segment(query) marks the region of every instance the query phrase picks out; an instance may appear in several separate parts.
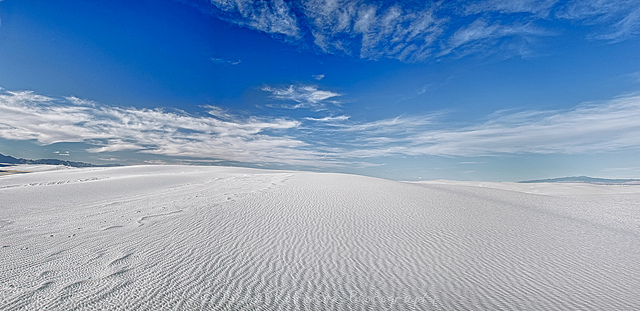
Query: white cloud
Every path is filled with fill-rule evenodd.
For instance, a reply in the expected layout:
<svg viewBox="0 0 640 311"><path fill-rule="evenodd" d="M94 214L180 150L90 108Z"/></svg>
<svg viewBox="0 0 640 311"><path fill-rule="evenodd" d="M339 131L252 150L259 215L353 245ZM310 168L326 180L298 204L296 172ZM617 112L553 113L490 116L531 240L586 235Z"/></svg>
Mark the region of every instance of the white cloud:
<svg viewBox="0 0 640 311"><path fill-rule="evenodd" d="M307 120L319 122L326 122L330 123L334 122L345 121L349 119L350 117L346 115L342 115L340 116L332 117L314 118L310 117L304 118Z"/></svg>
<svg viewBox="0 0 640 311"><path fill-rule="evenodd" d="M301 34L294 14L289 5L282 0L253 1L243 0L210 0L212 4L225 13L222 17L240 25L259 30L267 33L285 36L294 39L300 38Z"/></svg>
<svg viewBox="0 0 640 311"><path fill-rule="evenodd" d="M462 11L466 14L476 14L488 12L513 13L529 13L539 15L542 17L548 16L551 9L559 0L481 0L476 1L460 1L461 3L455 5L462 8Z"/></svg>
<svg viewBox="0 0 640 311"><path fill-rule="evenodd" d="M267 33L282 38L286 41L299 43L307 41L326 53L334 53L351 55L371 59L376 59L385 57L399 59L405 61L425 60L432 52L432 44L441 33L447 17L439 18L433 13L438 4L421 4L411 8L407 8L400 4L388 3L366 3L360 0L306 0L294 2L286 2L282 0L210 0L212 7L208 7L183 0L179 0L204 12L238 25Z"/></svg>
<svg viewBox="0 0 640 311"><path fill-rule="evenodd" d="M316 110L320 110L324 109L326 103L338 104L339 101L329 99L341 96L341 94L325 90L320 90L316 85L290 85L286 87L278 88L268 86L264 86L261 90L271 93L271 97L279 100L292 101L298 103L293 105L288 104L280 105L280 107L292 109L303 108L311 108Z"/></svg>
<svg viewBox="0 0 640 311"><path fill-rule="evenodd" d="M432 45L435 40L443 31L444 18L437 18L434 13L434 6L425 4L417 9L407 9L398 4L385 7L381 4L365 3L358 1L320 0L304 1L305 16L312 30L315 45L325 52L330 53L343 53L369 59L392 58L408 61L414 61L426 59L432 53Z"/></svg>
<svg viewBox="0 0 640 311"><path fill-rule="evenodd" d="M312 77L316 80L320 81L321 80L326 76L321 74L319 75L313 75Z"/></svg>
<svg viewBox="0 0 640 311"><path fill-rule="evenodd" d="M418 132L436 123L436 118L441 114L433 114L431 115L404 117L398 117L361 123L354 123L338 125L340 127L335 131L344 132L359 132L366 133L370 135L382 135L405 136L408 134ZM395 139L399 137L394 137L390 139Z"/></svg>
<svg viewBox="0 0 640 311"><path fill-rule="evenodd" d="M286 131L300 127L300 122L288 119L251 117L241 120L236 118L223 120L219 118L191 116L183 112L169 112L159 109L143 109L100 106L77 105L77 99L71 98L64 101L28 92L6 92L0 95L0 137L13 140L34 140L43 145L47 145L60 142L82 142L91 145L88 151L94 153L113 152L125 150L137 150L137 152L179 157L212 158L230 161L261 163L274 163L323 166L334 165L316 152L307 150L305 142L286 135ZM208 107L210 112L220 115L221 110L214 107Z"/></svg>
<svg viewBox="0 0 640 311"><path fill-rule="evenodd" d="M74 105L80 106L84 106L95 107L96 105L97 104L93 101L81 99L74 96L69 96L71 97L65 97L66 100L70 103Z"/></svg>
<svg viewBox="0 0 640 311"><path fill-rule="evenodd" d="M526 56L528 49L528 45L530 38L551 35L551 33L530 23L524 24L516 24L508 25L496 23L489 24L484 18L479 18L467 26L456 31L450 38L439 55L445 55L457 50L462 55L473 53L485 53L499 44L501 40L512 39L511 44L503 45L502 48L516 50L519 55Z"/></svg>
<svg viewBox="0 0 640 311"><path fill-rule="evenodd" d="M203 11L235 24L267 33L291 43L313 47L325 53L347 55L373 60L388 58L409 62L437 59L456 50L459 56L474 53L495 52L526 56L531 54L534 38L551 35L552 31L541 27L550 21L565 20L575 21L575 26L592 25L590 37L615 42L627 39L640 33L640 0L529 0L413 1L384 1L370 2L359 0L304 0L292 2L281 0L211 0L208 9L198 4L181 0Z"/></svg>
<svg viewBox="0 0 640 311"><path fill-rule="evenodd" d="M210 105L201 106L206 109L207 109L208 114L212 115L213 116L222 120L233 120L237 118L232 114L227 111L227 110L220 107Z"/></svg>
<svg viewBox="0 0 640 311"><path fill-rule="evenodd" d="M442 124L431 124L431 129L426 129L411 121L404 119L380 121L356 125L348 129L358 133L359 137L354 142L361 141L360 147L342 153L346 156L365 158L376 156L411 155L463 156L489 156L499 154L542 154L546 153L575 154L595 152L605 152L640 148L640 95L631 95L596 104L585 104L568 111L528 111L517 113L498 113L486 122L457 129L444 129ZM405 126L414 123L414 128ZM404 135L397 136L405 130Z"/></svg>
<svg viewBox="0 0 640 311"><path fill-rule="evenodd" d="M212 62L213 62L220 65L229 65L233 66L238 65L241 63L241 60L231 60L220 58L210 58Z"/></svg>
<svg viewBox="0 0 640 311"><path fill-rule="evenodd" d="M588 25L600 26L590 36L591 38L618 42L640 33L640 1L634 0L572 0L564 8L557 13L557 17L571 20L580 21Z"/></svg>
<svg viewBox="0 0 640 311"><path fill-rule="evenodd" d="M397 156L422 156L427 155L453 157L493 156L503 154L578 154L640 149L640 93L624 96L604 102L583 104L569 110L559 111L499 111L487 117L483 122L454 128L442 121L443 114L404 116L360 123L345 115L316 118L307 117L305 126L298 120L264 117L240 118L218 107L204 106L212 116L193 116L181 111L169 112L159 109L143 109L115 107L96 104L92 106L74 104L70 99L60 100L28 92L5 92L0 94L0 137L12 140L33 140L43 145L61 142L81 142L89 145L88 152L106 153L126 150L179 158L296 165L319 167L354 165L366 166L362 159ZM330 98L325 95L314 97L319 101Z"/></svg>
<svg viewBox="0 0 640 311"><path fill-rule="evenodd" d="M114 152L126 150L144 150L145 148L143 146L128 142L125 142L119 139L111 139L107 141L105 146L87 149L87 151L91 153Z"/></svg>
<svg viewBox="0 0 640 311"><path fill-rule="evenodd" d="M629 80L634 83L640 83L640 71L636 71L626 74L620 76L626 80Z"/></svg>

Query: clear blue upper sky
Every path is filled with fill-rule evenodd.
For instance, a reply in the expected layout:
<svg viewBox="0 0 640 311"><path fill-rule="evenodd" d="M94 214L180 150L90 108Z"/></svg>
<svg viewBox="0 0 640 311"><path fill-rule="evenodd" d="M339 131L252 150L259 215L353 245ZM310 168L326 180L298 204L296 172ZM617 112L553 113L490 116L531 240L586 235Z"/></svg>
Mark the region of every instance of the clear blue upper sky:
<svg viewBox="0 0 640 311"><path fill-rule="evenodd" d="M100 163L209 163L356 173L395 179L520 180L575 175L606 177L640 177L640 0L533 1L529 0L429 1L276 0L146 1L32 1L0 0L0 153L25 158L53 158Z"/></svg>

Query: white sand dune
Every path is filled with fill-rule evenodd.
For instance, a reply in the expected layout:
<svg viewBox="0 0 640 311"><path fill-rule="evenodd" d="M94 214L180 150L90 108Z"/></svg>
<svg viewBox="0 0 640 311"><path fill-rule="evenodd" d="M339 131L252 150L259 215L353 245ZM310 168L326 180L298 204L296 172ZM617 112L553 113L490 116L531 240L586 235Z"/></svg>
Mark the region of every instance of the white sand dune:
<svg viewBox="0 0 640 311"><path fill-rule="evenodd" d="M405 183L351 175L272 171L235 168L179 166L142 166L134 167L74 169L0 176L0 310L638 310L640 301L640 187L551 185L536 194L532 185L472 183Z"/></svg>

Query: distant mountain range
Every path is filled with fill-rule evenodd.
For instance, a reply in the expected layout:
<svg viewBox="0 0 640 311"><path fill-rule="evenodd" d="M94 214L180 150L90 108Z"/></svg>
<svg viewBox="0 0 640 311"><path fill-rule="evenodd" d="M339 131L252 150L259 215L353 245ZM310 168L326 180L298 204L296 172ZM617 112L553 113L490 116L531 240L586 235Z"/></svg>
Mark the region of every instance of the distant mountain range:
<svg viewBox="0 0 640 311"><path fill-rule="evenodd" d="M17 158L0 154L0 167L21 164L61 165L73 167L105 167L122 166L118 164L95 165L88 163L81 162L67 161L56 159L43 159L33 160L29 159Z"/></svg>
<svg viewBox="0 0 640 311"><path fill-rule="evenodd" d="M635 184L640 185L640 179L614 179L596 178L585 176L575 176L573 177L567 177L548 179L534 180L524 181L520 181L520 183L579 183L602 184Z"/></svg>

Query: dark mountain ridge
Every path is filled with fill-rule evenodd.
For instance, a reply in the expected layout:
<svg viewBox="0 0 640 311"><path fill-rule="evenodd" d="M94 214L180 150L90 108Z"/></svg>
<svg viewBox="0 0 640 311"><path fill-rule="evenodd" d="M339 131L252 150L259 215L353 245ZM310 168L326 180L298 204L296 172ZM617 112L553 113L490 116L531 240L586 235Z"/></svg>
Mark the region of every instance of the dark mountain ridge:
<svg viewBox="0 0 640 311"><path fill-rule="evenodd" d="M61 165L73 167L104 167L123 166L118 164L113 164L97 165L89 163L81 162L68 161L56 159L41 159L33 160L31 159L17 158L0 154L0 167L9 166L19 164L34 164L57 165Z"/></svg>
<svg viewBox="0 0 640 311"><path fill-rule="evenodd" d="M574 176L572 177L566 177L547 179L521 181L518 183L579 183L602 184L636 184L640 185L640 179L616 179L596 178L585 176Z"/></svg>

